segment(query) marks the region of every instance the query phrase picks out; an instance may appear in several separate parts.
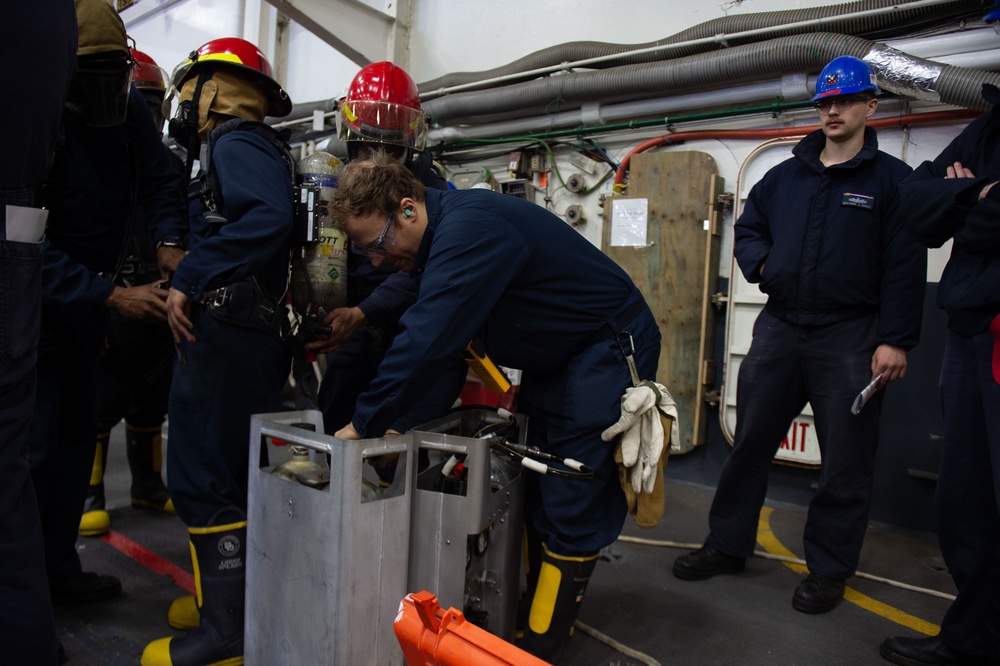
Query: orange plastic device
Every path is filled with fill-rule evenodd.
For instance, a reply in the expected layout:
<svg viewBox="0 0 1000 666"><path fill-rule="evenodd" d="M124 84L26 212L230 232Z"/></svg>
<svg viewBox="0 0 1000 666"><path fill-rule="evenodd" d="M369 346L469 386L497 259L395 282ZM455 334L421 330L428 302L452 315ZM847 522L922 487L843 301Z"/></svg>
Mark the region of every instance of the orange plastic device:
<svg viewBox="0 0 1000 666"><path fill-rule="evenodd" d="M546 666L549 662L542 661L498 637L466 621L462 612L452 607L445 611L441 608L435 595L426 591L408 594L402 601L395 621L394 630L409 666Z"/></svg>

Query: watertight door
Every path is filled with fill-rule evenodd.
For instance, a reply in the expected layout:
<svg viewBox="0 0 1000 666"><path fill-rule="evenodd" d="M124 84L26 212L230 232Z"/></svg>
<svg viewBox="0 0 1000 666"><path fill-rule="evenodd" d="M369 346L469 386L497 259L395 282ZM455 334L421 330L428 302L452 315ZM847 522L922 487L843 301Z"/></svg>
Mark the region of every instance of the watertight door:
<svg viewBox="0 0 1000 666"><path fill-rule="evenodd" d="M731 253L727 259L732 262L726 331L721 409L719 413L723 434L732 444L736 421L736 391L739 366L749 349L752 337L752 327L766 300L766 296L754 285L746 281ZM778 140L764 143L751 153L742 164L736 184L733 221L738 219L751 189L769 169L791 156L791 149L800 139ZM820 453L815 431L811 406L807 404L802 413L794 420L775 457L776 461L811 467L820 465Z"/></svg>

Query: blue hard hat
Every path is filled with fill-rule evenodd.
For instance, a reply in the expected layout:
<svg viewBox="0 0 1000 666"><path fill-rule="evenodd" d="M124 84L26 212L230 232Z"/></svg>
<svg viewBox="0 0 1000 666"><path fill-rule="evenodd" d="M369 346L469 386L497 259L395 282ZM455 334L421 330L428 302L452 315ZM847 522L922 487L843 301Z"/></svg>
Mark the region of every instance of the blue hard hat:
<svg viewBox="0 0 1000 666"><path fill-rule="evenodd" d="M860 59L852 56L842 56L834 59L822 70L816 85L816 93L810 100L815 101L823 98L869 91L875 95L879 94L875 73L867 63Z"/></svg>

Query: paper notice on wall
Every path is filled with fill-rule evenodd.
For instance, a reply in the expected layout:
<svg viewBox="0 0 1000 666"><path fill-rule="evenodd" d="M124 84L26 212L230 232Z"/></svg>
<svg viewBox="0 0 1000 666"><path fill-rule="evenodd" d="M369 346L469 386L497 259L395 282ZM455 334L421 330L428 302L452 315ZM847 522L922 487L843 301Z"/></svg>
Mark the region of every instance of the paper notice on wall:
<svg viewBox="0 0 1000 666"><path fill-rule="evenodd" d="M614 199L613 203L610 240L610 246L647 247L648 199L644 198L636 199Z"/></svg>

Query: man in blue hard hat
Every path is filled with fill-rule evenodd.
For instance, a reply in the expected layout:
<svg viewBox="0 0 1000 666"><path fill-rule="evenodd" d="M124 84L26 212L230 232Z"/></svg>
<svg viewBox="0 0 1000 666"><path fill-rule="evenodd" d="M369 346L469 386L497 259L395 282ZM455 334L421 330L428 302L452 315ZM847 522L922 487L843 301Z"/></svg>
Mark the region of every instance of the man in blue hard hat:
<svg viewBox="0 0 1000 666"><path fill-rule="evenodd" d="M881 388L906 376L908 350L918 343L926 274L926 253L904 229L898 208L897 184L911 172L907 164L878 150L876 132L865 124L878 107L876 77L865 61L844 55L831 61L820 74L813 99L822 125L793 148L793 157L771 169L753 189L735 226L734 254L748 282L757 283L769 299L755 323L751 347L739 370L734 447L723 468L709 517L710 533L702 549L676 559L672 573L682 580L698 580L724 573L741 573L754 550L759 513L765 497L771 461L794 418L811 402L823 465L804 531L804 552L810 575L796 588L791 605L802 613L830 612L843 597L846 579L854 575L866 529L879 427L882 390L856 415L851 410L856 394L870 382Z"/></svg>

